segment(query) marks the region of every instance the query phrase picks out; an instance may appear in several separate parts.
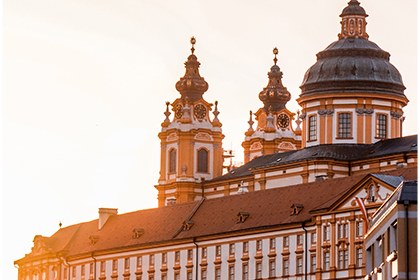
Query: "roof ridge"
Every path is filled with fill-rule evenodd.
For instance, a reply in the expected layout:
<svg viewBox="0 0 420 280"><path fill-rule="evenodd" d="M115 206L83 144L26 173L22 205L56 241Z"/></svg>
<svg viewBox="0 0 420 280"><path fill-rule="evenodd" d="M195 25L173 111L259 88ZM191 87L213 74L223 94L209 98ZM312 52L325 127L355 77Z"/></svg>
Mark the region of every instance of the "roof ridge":
<svg viewBox="0 0 420 280"><path fill-rule="evenodd" d="M206 198L204 197L201 198L201 199L194 208L191 212L187 219L186 220L186 221L190 221L191 219L197 211L199 208L203 203ZM172 238L175 238L183 229L183 225L181 225L181 226L178 230L173 236Z"/></svg>

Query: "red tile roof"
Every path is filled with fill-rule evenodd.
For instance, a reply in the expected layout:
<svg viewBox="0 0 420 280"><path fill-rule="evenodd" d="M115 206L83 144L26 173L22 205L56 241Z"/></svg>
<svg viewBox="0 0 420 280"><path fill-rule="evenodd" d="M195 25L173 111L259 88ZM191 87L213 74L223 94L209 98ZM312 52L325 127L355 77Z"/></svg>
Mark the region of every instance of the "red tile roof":
<svg viewBox="0 0 420 280"><path fill-rule="evenodd" d="M110 217L101 230L98 229L98 220L95 220L66 227L59 230L49 238L49 245L53 253L66 250L66 256L95 253L122 248L126 250L151 245L157 246L169 242L174 242L189 238L226 234L236 234L242 232L280 227L310 221L312 217L310 211L329 207L365 177L370 175L361 174L353 176L272 189L212 199L206 199L191 218L194 223L188 231L181 231L177 234L184 221L190 216L198 201L190 202L152 209L142 210ZM397 176L401 175L407 180L417 179L417 167L413 168L403 168L383 173ZM244 223L237 223L237 216L240 211L250 213ZM292 215L292 204L301 204L303 208L298 215ZM138 238L133 238L133 229L143 229L144 233ZM93 235L98 236L98 241L92 245L89 237Z"/></svg>

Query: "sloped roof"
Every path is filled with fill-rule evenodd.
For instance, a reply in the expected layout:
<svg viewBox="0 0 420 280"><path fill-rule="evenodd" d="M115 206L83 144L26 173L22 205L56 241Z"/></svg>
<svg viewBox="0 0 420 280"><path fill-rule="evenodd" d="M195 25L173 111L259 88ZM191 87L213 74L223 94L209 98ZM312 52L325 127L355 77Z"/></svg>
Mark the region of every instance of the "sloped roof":
<svg viewBox="0 0 420 280"><path fill-rule="evenodd" d="M49 238L49 243L52 253L57 253L61 251L68 256L74 256L96 252L118 249L140 248L149 245L157 246L166 242L174 242L189 238L231 234L274 227L278 227L296 224L311 220L311 211L328 208L367 175L361 174L353 176L315 182L236 195L204 200L201 205L191 218L190 214L194 211L198 201L184 203L152 209L142 210L110 217L100 231L98 227L98 220L91 221L62 228ZM411 177L416 176L417 168L403 168L388 172L396 176ZM184 221L189 218L193 222L193 226L187 231L179 231ZM291 208L292 204L301 204L303 208L298 215L291 215ZM249 217L242 223L237 223L237 216L239 212L249 212ZM133 229L141 229L145 232L138 238L133 238ZM99 238L95 244L91 244L89 237L93 235Z"/></svg>
<svg viewBox="0 0 420 280"><path fill-rule="evenodd" d="M404 179L402 176L395 176L383 174L372 174L372 176L394 187L395 188L397 188Z"/></svg>
<svg viewBox="0 0 420 280"><path fill-rule="evenodd" d="M317 159L330 159L344 161L355 161L410 152L417 152L417 135L413 135L400 138L388 139L379 141L373 144L329 144L313 146L298 150L261 156L252 160L240 167L224 175L214 178L208 182L236 179L243 177L252 176L251 170L255 170L266 167L279 166L295 162Z"/></svg>

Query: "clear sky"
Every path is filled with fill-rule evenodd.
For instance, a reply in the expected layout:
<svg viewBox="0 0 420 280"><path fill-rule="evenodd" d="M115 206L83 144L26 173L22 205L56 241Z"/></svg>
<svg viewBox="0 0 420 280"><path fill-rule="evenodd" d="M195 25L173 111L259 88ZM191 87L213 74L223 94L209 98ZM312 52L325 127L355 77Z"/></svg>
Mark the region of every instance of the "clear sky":
<svg viewBox="0 0 420 280"><path fill-rule="evenodd" d="M174 85L184 73L184 62L190 53L189 37L196 36L196 54L201 64L200 73L210 85L203 97L210 102L219 101L220 118L225 136L224 149L234 149L238 163L243 161L242 141L248 126L249 110L257 111L262 105L257 95L267 84L267 73L273 62L272 48L278 46L278 64L283 72L283 83L293 95L286 107L294 113L299 107L295 100L299 95L304 72L317 60L315 54L337 39L340 28L340 13L349 0L233 0L229 1L165 0L66 0L3 0L3 178L2 185L2 279L17 279L17 271L12 262L30 252L34 235L50 236L59 229L59 221L65 226L95 219L99 207L115 207L122 213L157 206L157 193L154 187L159 177L159 139L160 124L164 119L165 101L172 101L179 97ZM401 72L410 103L405 109L404 135L417 134L417 26L417 0L366 0L361 2L369 15L367 29L370 39L391 54L391 61Z"/></svg>

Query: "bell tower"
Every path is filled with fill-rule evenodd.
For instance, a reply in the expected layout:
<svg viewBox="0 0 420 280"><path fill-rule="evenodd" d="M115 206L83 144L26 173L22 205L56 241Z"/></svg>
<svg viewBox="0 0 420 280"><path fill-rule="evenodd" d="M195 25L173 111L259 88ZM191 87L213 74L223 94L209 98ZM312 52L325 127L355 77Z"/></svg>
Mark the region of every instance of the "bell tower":
<svg viewBox="0 0 420 280"><path fill-rule="evenodd" d="M155 186L158 191L158 200L159 207L175 203L179 203L201 199L203 180L209 180L222 174L223 164L223 155L222 140L224 136L221 129L222 125L218 118L219 112L217 108L218 102L214 103L213 119L211 120L210 113L213 108L213 104L203 99L203 94L208 90L208 84L199 74L200 63L194 53L196 40L193 36L190 41L192 45L191 52L185 64L185 74L176 84L176 89L182 95L172 103L166 102L165 119L161 125L161 131L158 136L161 142L161 160L159 184ZM172 110L174 118L170 118L171 112Z"/></svg>
<svg viewBox="0 0 420 280"><path fill-rule="evenodd" d="M252 110L250 113L249 128L245 135L245 140L242 144L244 151L244 161L245 163L258 156L291 150L301 149L301 133L299 125L300 121L298 118L296 131L292 126L292 122L295 118L295 113L290 112L286 107L286 103L291 99L291 95L287 89L282 83L282 78L283 74L277 64L277 60L278 48L273 49L274 57L274 64L271 68L268 74L269 79L268 84L259 94L259 98L265 105L254 114L258 123L255 131L253 127L254 122L252 118Z"/></svg>

